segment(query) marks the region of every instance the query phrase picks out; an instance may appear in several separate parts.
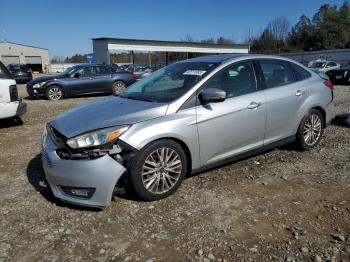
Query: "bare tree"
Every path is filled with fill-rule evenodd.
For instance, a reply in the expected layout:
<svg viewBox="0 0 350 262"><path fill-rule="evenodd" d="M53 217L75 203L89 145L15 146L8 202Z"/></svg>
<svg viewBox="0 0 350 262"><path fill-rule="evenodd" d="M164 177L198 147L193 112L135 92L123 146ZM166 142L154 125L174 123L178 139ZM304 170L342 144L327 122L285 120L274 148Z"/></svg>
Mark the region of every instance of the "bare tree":
<svg viewBox="0 0 350 262"><path fill-rule="evenodd" d="M181 39L181 41L186 42L198 42L192 35L188 34L187 34L184 39Z"/></svg>
<svg viewBox="0 0 350 262"><path fill-rule="evenodd" d="M286 17L277 17L268 24L267 28L271 33L277 41L283 41L287 38L290 27L290 24Z"/></svg>

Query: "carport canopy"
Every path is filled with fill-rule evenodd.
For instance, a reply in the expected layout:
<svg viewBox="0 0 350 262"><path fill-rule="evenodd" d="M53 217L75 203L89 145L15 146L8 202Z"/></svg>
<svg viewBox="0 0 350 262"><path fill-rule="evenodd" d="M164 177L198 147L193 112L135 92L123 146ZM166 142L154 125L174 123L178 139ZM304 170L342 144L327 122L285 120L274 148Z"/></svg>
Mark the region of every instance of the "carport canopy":
<svg viewBox="0 0 350 262"><path fill-rule="evenodd" d="M93 47L94 57L95 63L103 63L110 64L110 51L129 51L133 54L134 51L151 52L166 52L164 53L173 52L196 53L218 54L231 53L249 53L249 46L244 44L219 44L195 42L170 41L150 40L129 39L113 38L93 38Z"/></svg>

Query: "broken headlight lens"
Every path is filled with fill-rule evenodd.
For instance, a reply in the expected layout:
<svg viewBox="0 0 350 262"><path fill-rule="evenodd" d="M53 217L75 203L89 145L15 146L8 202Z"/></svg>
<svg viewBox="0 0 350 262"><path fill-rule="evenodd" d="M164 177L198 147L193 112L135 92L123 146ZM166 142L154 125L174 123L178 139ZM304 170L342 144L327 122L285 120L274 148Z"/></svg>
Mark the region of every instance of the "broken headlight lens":
<svg viewBox="0 0 350 262"><path fill-rule="evenodd" d="M70 139L67 142L68 146L74 149L92 147L98 146L112 142L125 132L128 130L129 126L118 126L120 127L116 127L101 129L86 133Z"/></svg>

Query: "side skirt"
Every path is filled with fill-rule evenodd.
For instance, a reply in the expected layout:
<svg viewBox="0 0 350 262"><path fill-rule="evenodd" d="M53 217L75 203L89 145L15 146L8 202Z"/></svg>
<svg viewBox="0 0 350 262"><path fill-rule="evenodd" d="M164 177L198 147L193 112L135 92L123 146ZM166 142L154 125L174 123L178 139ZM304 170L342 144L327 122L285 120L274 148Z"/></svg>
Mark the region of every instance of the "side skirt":
<svg viewBox="0 0 350 262"><path fill-rule="evenodd" d="M235 156L219 161L218 162L209 164L196 169L193 169L190 176L196 174L201 173L204 171L206 171L232 163L236 162L243 159L257 155L261 153L278 147L295 141L296 140L296 136L294 135L283 139L269 144L261 147L257 149L251 150Z"/></svg>

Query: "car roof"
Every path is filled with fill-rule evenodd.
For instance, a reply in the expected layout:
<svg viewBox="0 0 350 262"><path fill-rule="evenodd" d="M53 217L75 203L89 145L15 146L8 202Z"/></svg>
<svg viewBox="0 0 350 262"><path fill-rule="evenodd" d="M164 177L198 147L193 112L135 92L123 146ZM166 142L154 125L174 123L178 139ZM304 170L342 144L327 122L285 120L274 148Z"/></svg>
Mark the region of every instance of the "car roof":
<svg viewBox="0 0 350 262"><path fill-rule="evenodd" d="M273 55L269 55L251 54L221 54L217 55L211 55L203 56L186 60L182 61L185 62L200 62L217 63L221 63L233 60L238 60L243 58L250 59L275 59L287 61L295 63L299 63L296 61L285 57Z"/></svg>

